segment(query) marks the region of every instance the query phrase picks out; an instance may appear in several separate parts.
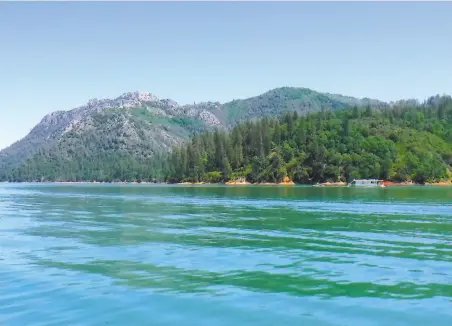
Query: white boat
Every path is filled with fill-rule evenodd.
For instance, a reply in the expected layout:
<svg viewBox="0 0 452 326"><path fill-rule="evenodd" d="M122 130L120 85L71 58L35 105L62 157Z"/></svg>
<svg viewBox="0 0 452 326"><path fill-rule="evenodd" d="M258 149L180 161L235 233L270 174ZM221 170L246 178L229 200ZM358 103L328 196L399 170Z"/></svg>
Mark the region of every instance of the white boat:
<svg viewBox="0 0 452 326"><path fill-rule="evenodd" d="M354 179L353 181L349 183L349 186L352 187L385 187L384 182L383 180L373 179Z"/></svg>

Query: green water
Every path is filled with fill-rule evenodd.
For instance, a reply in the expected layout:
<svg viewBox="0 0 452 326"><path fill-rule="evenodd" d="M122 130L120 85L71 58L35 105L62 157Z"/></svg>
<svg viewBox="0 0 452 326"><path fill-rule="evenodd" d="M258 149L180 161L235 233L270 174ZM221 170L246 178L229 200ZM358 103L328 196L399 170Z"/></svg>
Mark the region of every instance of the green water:
<svg viewBox="0 0 452 326"><path fill-rule="evenodd" d="M452 326L452 187L399 187L379 189L290 187L162 186L140 185L4 185L0 186L0 325L22 326L53 325L314 325L371 325Z"/></svg>

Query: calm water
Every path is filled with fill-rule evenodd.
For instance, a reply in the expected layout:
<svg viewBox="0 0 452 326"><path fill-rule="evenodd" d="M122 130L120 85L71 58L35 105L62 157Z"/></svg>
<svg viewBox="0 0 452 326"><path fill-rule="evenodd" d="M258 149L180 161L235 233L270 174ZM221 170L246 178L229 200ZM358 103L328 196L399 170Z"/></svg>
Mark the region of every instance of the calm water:
<svg viewBox="0 0 452 326"><path fill-rule="evenodd" d="M413 187L376 189L285 187L155 186L137 185L4 185L0 186L0 325L22 326L53 325L291 325L339 325L364 326L371 325L452 326L452 187Z"/></svg>

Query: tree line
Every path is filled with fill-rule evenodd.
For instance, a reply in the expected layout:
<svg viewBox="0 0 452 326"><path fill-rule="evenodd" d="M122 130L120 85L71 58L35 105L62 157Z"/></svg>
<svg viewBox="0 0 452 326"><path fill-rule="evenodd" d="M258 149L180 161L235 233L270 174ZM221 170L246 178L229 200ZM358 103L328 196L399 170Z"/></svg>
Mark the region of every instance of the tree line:
<svg viewBox="0 0 452 326"><path fill-rule="evenodd" d="M427 102L421 105L404 105L376 110L370 107L331 111L323 111L300 116L296 112L284 114L281 118L263 118L256 121L248 121L235 126L229 133L218 130L197 135L182 146L173 148L166 177L167 182L225 182L232 179L243 178L252 183L279 182L287 176L297 183L308 184L329 181L349 181L360 178L378 178L396 181L432 182L450 178L450 170L452 162L452 102L450 98L441 98L441 100Z"/></svg>
<svg viewBox="0 0 452 326"><path fill-rule="evenodd" d="M174 148L170 153L152 152L151 147L140 144L132 150L122 151L121 138L109 138L98 145L92 135L76 142L77 146L64 143L64 150L54 151L41 151L13 169L0 171L0 181L89 181L112 182L118 181L155 182L205 182L218 183L243 178L252 183L279 182L286 176L297 183L306 184L329 181L349 181L360 178L378 178L396 181L412 181L422 183L450 179L452 159L452 99L448 97L432 97L424 103L401 102L391 107L358 107L336 110L328 110L300 115L296 112L284 114L278 118L264 117L258 120L246 121L237 125L229 131L219 129L196 134L183 144Z"/></svg>

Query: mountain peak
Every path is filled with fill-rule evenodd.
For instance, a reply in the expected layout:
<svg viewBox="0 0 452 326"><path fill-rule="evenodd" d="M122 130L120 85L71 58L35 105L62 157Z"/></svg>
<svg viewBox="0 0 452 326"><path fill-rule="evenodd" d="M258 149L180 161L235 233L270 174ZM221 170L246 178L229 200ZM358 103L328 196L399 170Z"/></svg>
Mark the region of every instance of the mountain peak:
<svg viewBox="0 0 452 326"><path fill-rule="evenodd" d="M147 92L133 91L135 92L127 92L113 99L105 98L107 99L102 99L94 98L89 100L85 105L79 108L99 109L110 108L128 108L136 106L148 101L158 101L159 99L151 93Z"/></svg>
<svg viewBox="0 0 452 326"><path fill-rule="evenodd" d="M124 93L116 99L122 99L133 100L142 102L147 101L157 101L158 99L157 97L152 94L148 92L145 92L136 91L132 92L128 92Z"/></svg>

